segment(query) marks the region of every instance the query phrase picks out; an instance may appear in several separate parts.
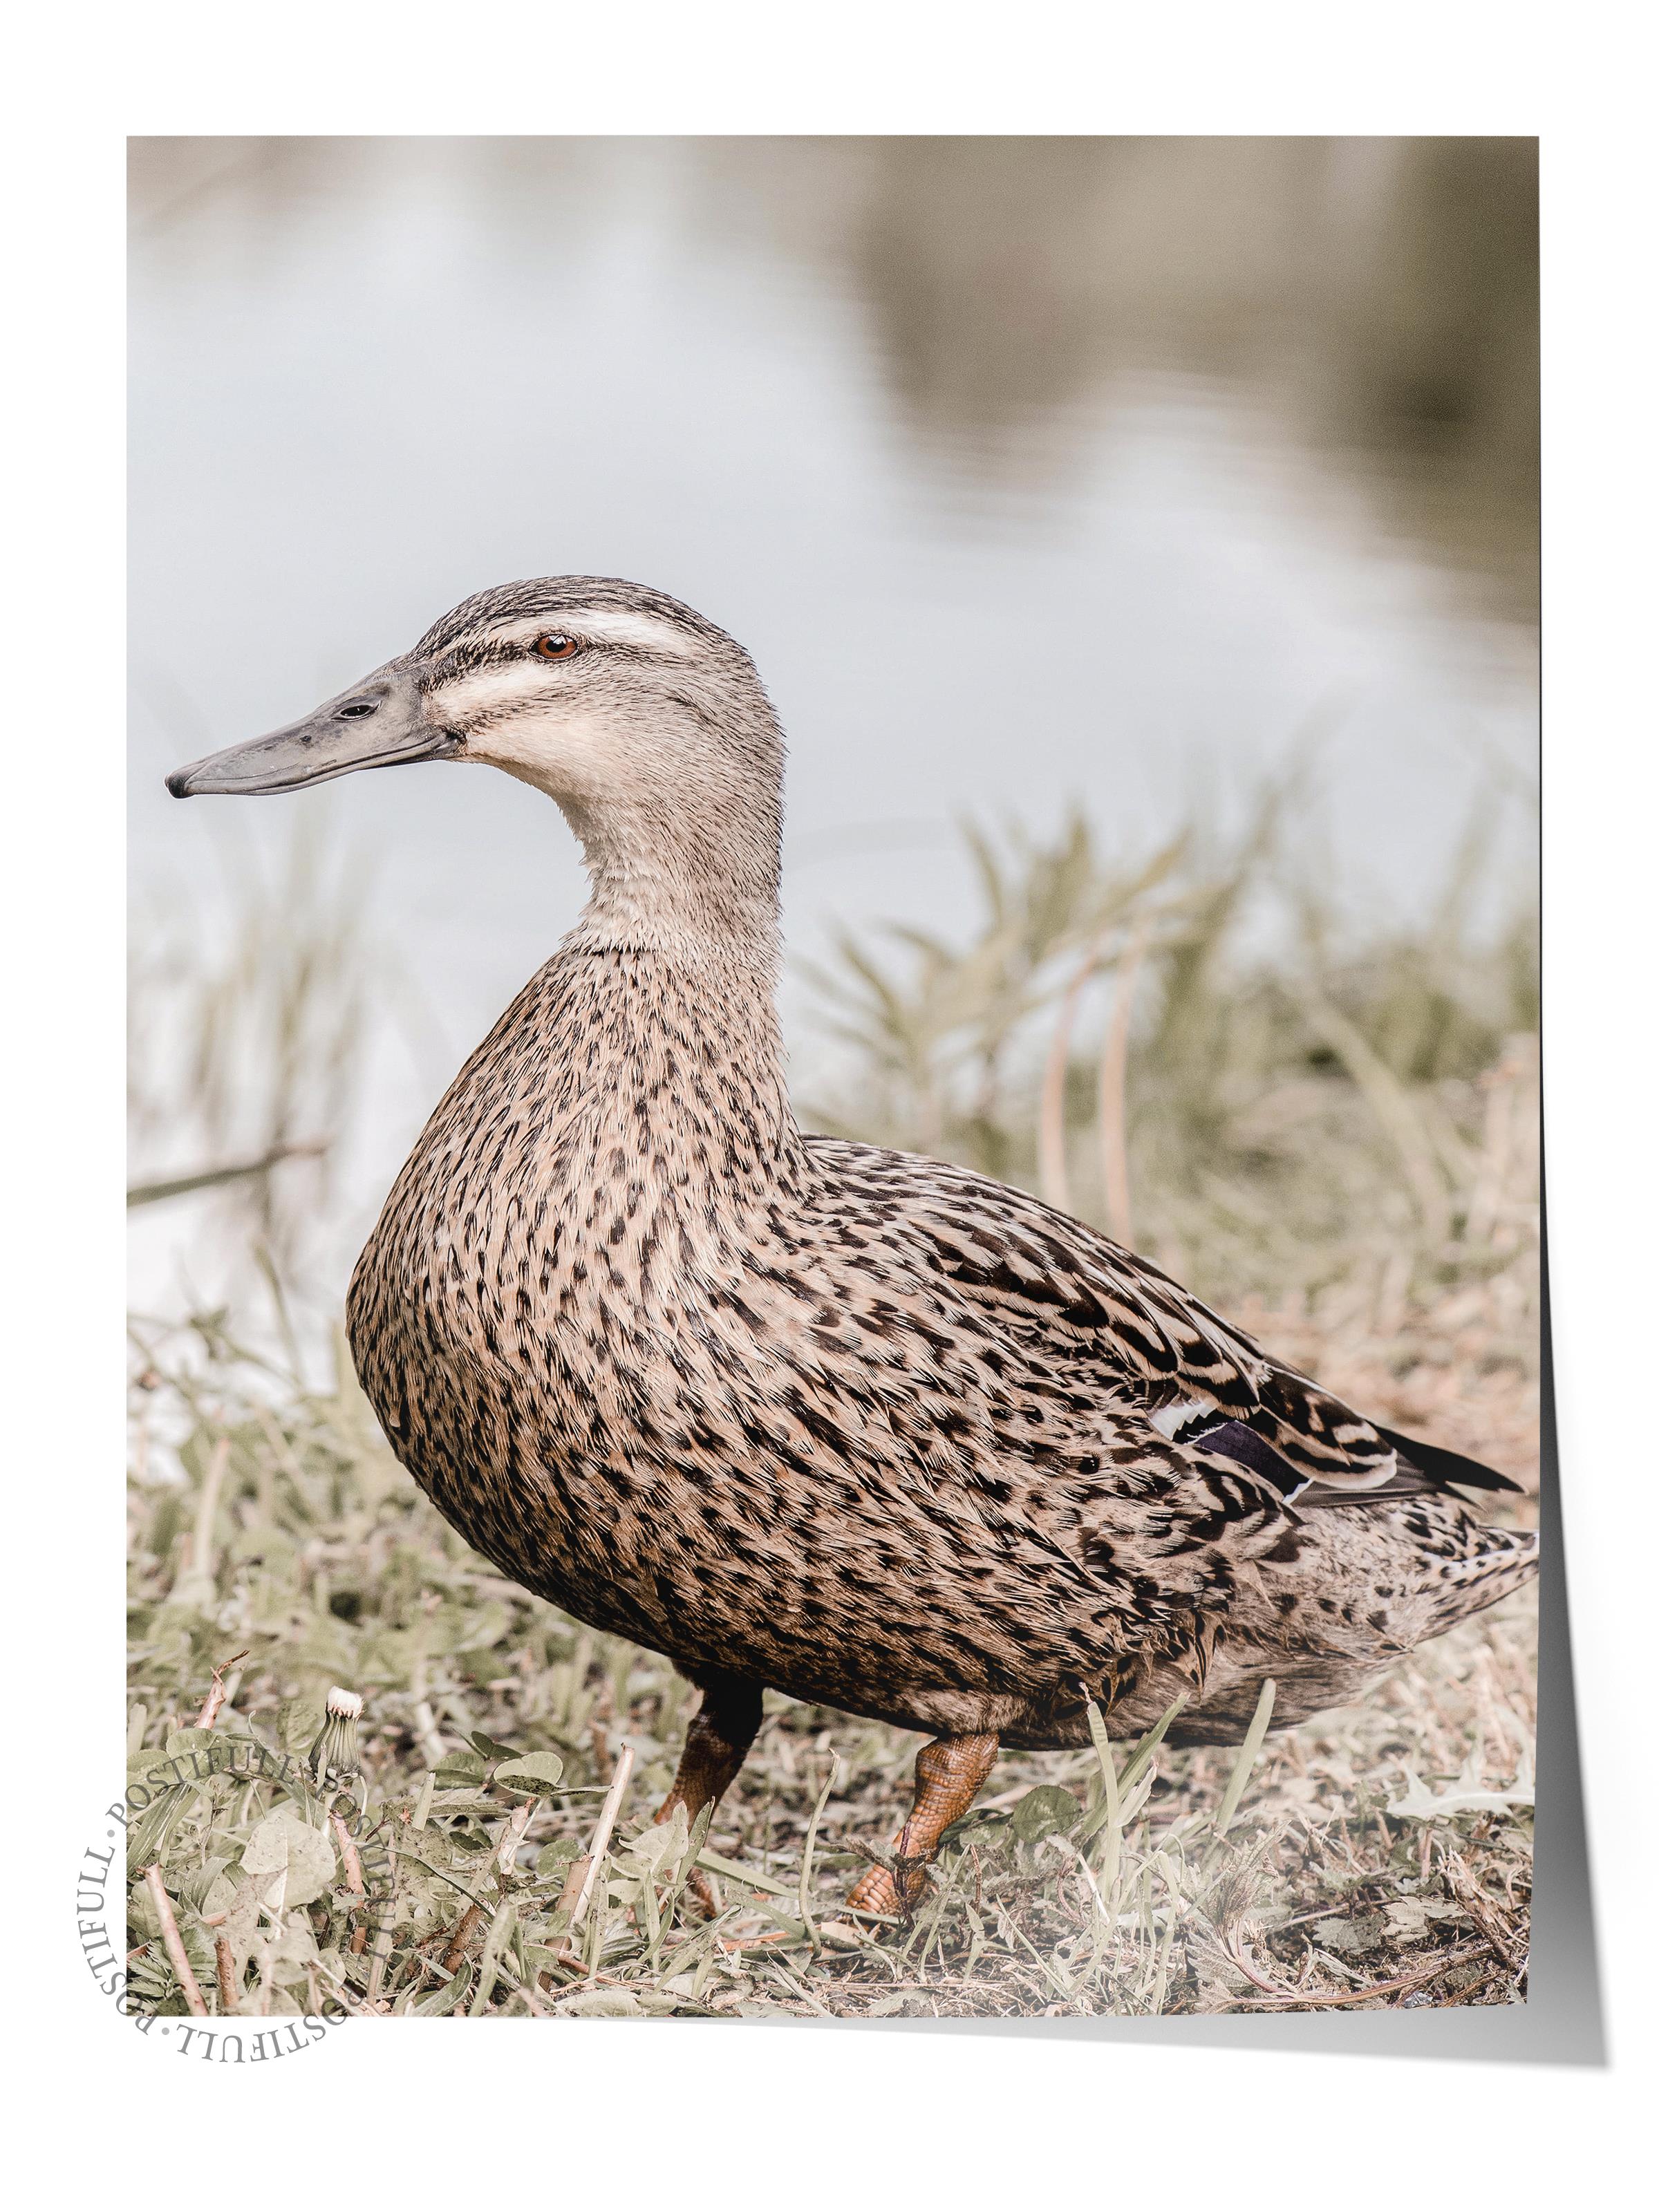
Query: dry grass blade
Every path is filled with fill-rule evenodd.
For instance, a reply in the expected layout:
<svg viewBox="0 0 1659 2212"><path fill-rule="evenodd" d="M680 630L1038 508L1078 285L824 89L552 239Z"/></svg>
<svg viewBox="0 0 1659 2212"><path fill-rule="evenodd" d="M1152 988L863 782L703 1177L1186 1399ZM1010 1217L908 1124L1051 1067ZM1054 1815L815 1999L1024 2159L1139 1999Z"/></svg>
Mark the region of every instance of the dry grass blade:
<svg viewBox="0 0 1659 2212"><path fill-rule="evenodd" d="M826 1802L839 1785L842 1762L833 1753L823 1785L814 1805L803 1844L798 1894L799 1917L813 1949L817 1948L819 1940L811 1906L814 1848Z"/></svg>
<svg viewBox="0 0 1659 2212"><path fill-rule="evenodd" d="M1070 1201L1066 1163L1065 1096L1074 1023L1082 992L1099 968L1105 933L1102 932L1079 964L1063 994L1044 1068L1038 1135L1038 1188L1044 1200L1061 1211L1069 1210Z"/></svg>
<svg viewBox="0 0 1659 2212"><path fill-rule="evenodd" d="M1115 1893L1123 1843L1122 1791L1114 1755L1099 1708L1091 1698L1085 1706L1091 1736L1098 1766L1099 1803L1091 1806L1076 1834L1077 1843L1088 1843L1098 1836L1098 1861L1101 1878L1109 1896Z"/></svg>
<svg viewBox="0 0 1659 2212"><path fill-rule="evenodd" d="M1110 1236L1126 1247L1133 1243L1133 1230L1128 1146L1127 1065L1129 1036L1136 985L1151 938L1151 920L1142 916L1119 968L1112 1015L1102 1048L1097 1079L1097 1124L1105 1224Z"/></svg>
<svg viewBox="0 0 1659 2212"><path fill-rule="evenodd" d="M1170 1728L1188 1702L1187 1693L1182 1692L1165 1710L1158 1721L1138 1741L1119 1779L1120 1792L1125 1796L1133 1789L1148 1770L1158 1748L1166 1735Z"/></svg>
<svg viewBox="0 0 1659 2212"><path fill-rule="evenodd" d="M193 1531L188 1548L181 1552L179 1573L173 1593L176 1602L194 1605L213 1589L215 1570L214 1540L220 1496L230 1453L230 1439L222 1435L213 1445L206 1477L198 1497Z"/></svg>
<svg viewBox="0 0 1659 2212"><path fill-rule="evenodd" d="M1435 1249L1443 1245L1450 1232L1451 1212L1447 1186L1437 1164L1431 1139L1404 1085L1356 1026L1311 985L1300 994L1306 1018L1342 1061L1395 1146L1420 1211L1425 1236Z"/></svg>
<svg viewBox="0 0 1659 2212"><path fill-rule="evenodd" d="M1239 1750L1215 1818L1215 1834L1218 1840L1227 1834L1270 1725L1276 1694L1276 1683L1271 1679L1264 1681L1252 1720Z"/></svg>

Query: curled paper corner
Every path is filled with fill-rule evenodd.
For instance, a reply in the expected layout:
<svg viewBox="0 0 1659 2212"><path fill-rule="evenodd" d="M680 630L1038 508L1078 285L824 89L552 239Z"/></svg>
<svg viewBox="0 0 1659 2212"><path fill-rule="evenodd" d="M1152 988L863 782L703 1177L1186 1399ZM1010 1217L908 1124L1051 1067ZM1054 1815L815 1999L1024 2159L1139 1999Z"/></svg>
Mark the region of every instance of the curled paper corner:
<svg viewBox="0 0 1659 2212"><path fill-rule="evenodd" d="M1455 1815L1532 1807L1534 1799L1534 1772L1530 1755L1522 1757L1512 1786L1504 1790L1482 1787L1480 1772L1480 1750L1471 1753L1449 1788L1443 1793L1433 1792L1408 1765L1401 1765L1407 1787L1401 1796L1389 1802L1385 1809L1391 1817L1430 1820Z"/></svg>

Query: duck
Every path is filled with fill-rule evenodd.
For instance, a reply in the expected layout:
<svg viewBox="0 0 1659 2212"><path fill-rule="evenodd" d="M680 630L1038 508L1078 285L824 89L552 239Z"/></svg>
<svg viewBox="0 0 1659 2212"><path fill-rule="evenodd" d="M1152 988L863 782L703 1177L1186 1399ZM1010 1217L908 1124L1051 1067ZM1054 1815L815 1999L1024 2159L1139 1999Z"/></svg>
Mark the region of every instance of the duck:
<svg viewBox="0 0 1659 2212"><path fill-rule="evenodd" d="M362 1385L398 1459L441 1513L499 1571L578 1620L665 1656L702 1694L659 1818L717 1806L755 1741L766 1691L926 1736L893 1851L872 1856L845 1909L886 1917L914 1911L945 1831L967 1812L1000 1753L1086 1746L1092 1711L1115 1739L1142 1734L1180 1699L1173 1744L1238 1743L1270 1679L1277 1730L1357 1699L1401 1656L1523 1585L1537 1570L1534 1534L1480 1522L1464 1492L1519 1487L1483 1464L1369 1420L1098 1229L963 1166L803 1130L790 1107L777 1006L784 732L750 654L714 622L658 589L575 574L509 583L465 599L406 651L295 724L182 767L166 780L176 797L293 793L353 772L420 763L490 765L555 800L580 845L590 891L579 919L450 1083L398 1177L349 1280L346 1328Z"/></svg>

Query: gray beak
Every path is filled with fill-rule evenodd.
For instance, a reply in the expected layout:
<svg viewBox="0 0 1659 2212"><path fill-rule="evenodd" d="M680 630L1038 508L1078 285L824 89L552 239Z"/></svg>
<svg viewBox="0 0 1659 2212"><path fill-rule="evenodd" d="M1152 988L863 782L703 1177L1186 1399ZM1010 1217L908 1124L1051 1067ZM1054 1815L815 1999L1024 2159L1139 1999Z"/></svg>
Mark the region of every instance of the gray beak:
<svg viewBox="0 0 1659 2212"><path fill-rule="evenodd" d="M392 664L287 728L191 763L167 777L167 787L178 799L203 794L262 794L295 790L364 769L459 756L465 743L456 733L430 723L416 671Z"/></svg>

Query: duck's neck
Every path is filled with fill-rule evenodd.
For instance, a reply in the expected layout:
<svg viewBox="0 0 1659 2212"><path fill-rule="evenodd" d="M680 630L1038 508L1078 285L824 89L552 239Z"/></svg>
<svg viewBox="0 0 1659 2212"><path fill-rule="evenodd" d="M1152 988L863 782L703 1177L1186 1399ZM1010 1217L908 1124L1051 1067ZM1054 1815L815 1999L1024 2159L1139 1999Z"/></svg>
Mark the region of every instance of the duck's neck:
<svg viewBox="0 0 1659 2212"><path fill-rule="evenodd" d="M661 823L637 824L610 810L598 819L566 803L566 811L581 840L591 885L589 901L562 949L575 968L579 1024L602 1042L590 1079L610 1095L603 1118L618 1126L636 1122L697 1182L706 1176L731 1190L794 1178L800 1163L800 1135L790 1108L775 998L780 950L776 815L739 814L742 830L681 814L667 836Z"/></svg>
<svg viewBox="0 0 1659 2212"><path fill-rule="evenodd" d="M688 969L750 975L769 1005L775 987L781 946L779 910L779 817L775 805L757 811L732 810L723 819L689 809L669 822L649 811L611 805L590 808L566 799L562 809L580 841L590 883L590 897L568 943L594 951L658 953Z"/></svg>

